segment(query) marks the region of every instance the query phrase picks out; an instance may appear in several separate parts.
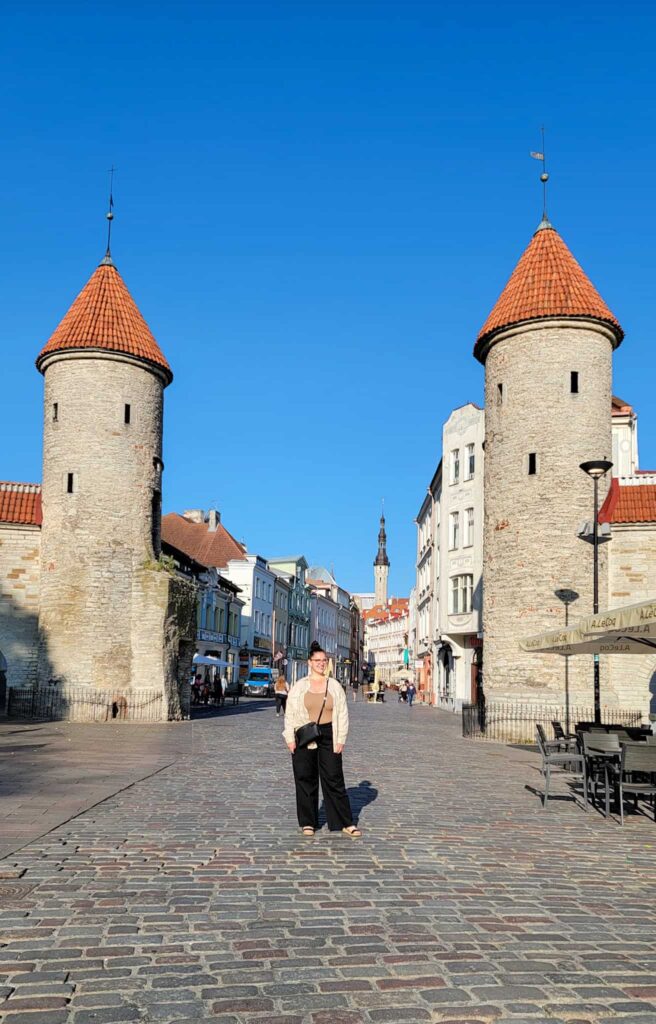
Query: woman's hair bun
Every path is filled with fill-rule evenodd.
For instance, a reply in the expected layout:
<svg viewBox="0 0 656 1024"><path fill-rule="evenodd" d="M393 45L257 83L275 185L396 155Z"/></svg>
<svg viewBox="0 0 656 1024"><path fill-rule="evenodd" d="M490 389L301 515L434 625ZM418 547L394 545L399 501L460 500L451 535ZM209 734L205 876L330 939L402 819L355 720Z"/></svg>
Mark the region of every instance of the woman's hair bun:
<svg viewBox="0 0 656 1024"><path fill-rule="evenodd" d="M321 646L318 642L319 641L313 640L310 646L310 655L318 652L323 652L323 648Z"/></svg>

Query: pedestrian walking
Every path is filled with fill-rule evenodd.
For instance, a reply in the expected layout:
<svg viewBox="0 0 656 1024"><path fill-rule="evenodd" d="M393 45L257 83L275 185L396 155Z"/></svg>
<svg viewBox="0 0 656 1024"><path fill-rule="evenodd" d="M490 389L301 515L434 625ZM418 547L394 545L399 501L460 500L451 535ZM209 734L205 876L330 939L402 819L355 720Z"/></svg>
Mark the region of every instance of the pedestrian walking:
<svg viewBox="0 0 656 1024"><path fill-rule="evenodd" d="M353 678L351 681L352 699L355 703L357 699L358 690L358 686L359 686L357 678Z"/></svg>
<svg viewBox="0 0 656 1024"><path fill-rule="evenodd" d="M402 680L399 689L399 702L407 702L408 685L406 680Z"/></svg>
<svg viewBox="0 0 656 1024"><path fill-rule="evenodd" d="M276 716L278 717L282 711L283 715L285 714L287 699L289 691L289 686L284 676L279 676L274 685L274 691L276 707Z"/></svg>
<svg viewBox="0 0 656 1024"><path fill-rule="evenodd" d="M353 838L360 838L361 830L355 826L343 776L342 755L348 732L348 705L341 683L327 675L328 657L316 640L310 648L309 674L296 682L288 696L283 735L291 754L295 784L298 822L305 836L313 836L319 826L318 817L319 781L323 794L329 831L341 831Z"/></svg>
<svg viewBox="0 0 656 1024"><path fill-rule="evenodd" d="M219 706L224 708L225 704L226 691L228 684L226 676L224 672L220 679L219 700Z"/></svg>
<svg viewBox="0 0 656 1024"><path fill-rule="evenodd" d="M408 683L407 690L407 700L408 706L412 706L413 701L416 694L416 688L414 683L412 680Z"/></svg>

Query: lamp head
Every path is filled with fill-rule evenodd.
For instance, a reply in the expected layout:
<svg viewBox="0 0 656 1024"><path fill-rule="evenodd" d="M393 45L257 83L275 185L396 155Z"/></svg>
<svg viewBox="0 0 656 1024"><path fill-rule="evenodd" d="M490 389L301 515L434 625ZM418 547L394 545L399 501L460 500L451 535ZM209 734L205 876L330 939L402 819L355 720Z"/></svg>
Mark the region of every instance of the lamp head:
<svg viewBox="0 0 656 1024"><path fill-rule="evenodd" d="M598 479L605 475L612 467L613 463L607 460L592 460L580 464L580 468L593 479Z"/></svg>
<svg viewBox="0 0 656 1024"><path fill-rule="evenodd" d="M577 592L569 588L562 588L554 591L555 596L562 602L567 605L571 604L578 599L579 595Z"/></svg>

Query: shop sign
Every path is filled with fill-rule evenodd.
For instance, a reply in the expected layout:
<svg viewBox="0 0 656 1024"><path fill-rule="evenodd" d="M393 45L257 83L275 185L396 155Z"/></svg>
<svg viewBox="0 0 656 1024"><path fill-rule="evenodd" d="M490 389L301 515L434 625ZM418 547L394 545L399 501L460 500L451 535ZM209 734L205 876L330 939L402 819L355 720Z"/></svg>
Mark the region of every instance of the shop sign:
<svg viewBox="0 0 656 1024"><path fill-rule="evenodd" d="M254 636L254 647L270 651L272 649L272 645L271 640L258 636Z"/></svg>

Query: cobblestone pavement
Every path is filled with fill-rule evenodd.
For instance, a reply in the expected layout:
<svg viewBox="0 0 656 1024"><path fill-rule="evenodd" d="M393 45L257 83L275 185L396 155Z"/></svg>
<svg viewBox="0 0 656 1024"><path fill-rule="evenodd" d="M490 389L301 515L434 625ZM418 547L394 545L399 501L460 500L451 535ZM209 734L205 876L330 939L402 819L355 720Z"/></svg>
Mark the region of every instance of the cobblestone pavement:
<svg viewBox="0 0 656 1024"><path fill-rule="evenodd" d="M563 780L548 811L542 812L533 790L540 787L536 756L528 751L461 740L456 718L420 707L355 705L346 761L347 779L365 834L360 842L323 830L311 841L296 830L289 762L270 703L246 702L222 716L179 726L193 732L193 752L63 825L1 863L21 877L5 886L0 915L1 1024L108 1024L126 1021L237 1024L392 1024L396 1022L611 1022L656 1023L656 824L630 814L624 828L574 804Z"/></svg>
<svg viewBox="0 0 656 1024"><path fill-rule="evenodd" d="M183 753L191 748L192 732L170 724L151 726L107 724L103 727L53 722L39 723L2 718L0 722L0 760L2 767L0 778L0 859L8 855L119 791L172 763Z"/></svg>

